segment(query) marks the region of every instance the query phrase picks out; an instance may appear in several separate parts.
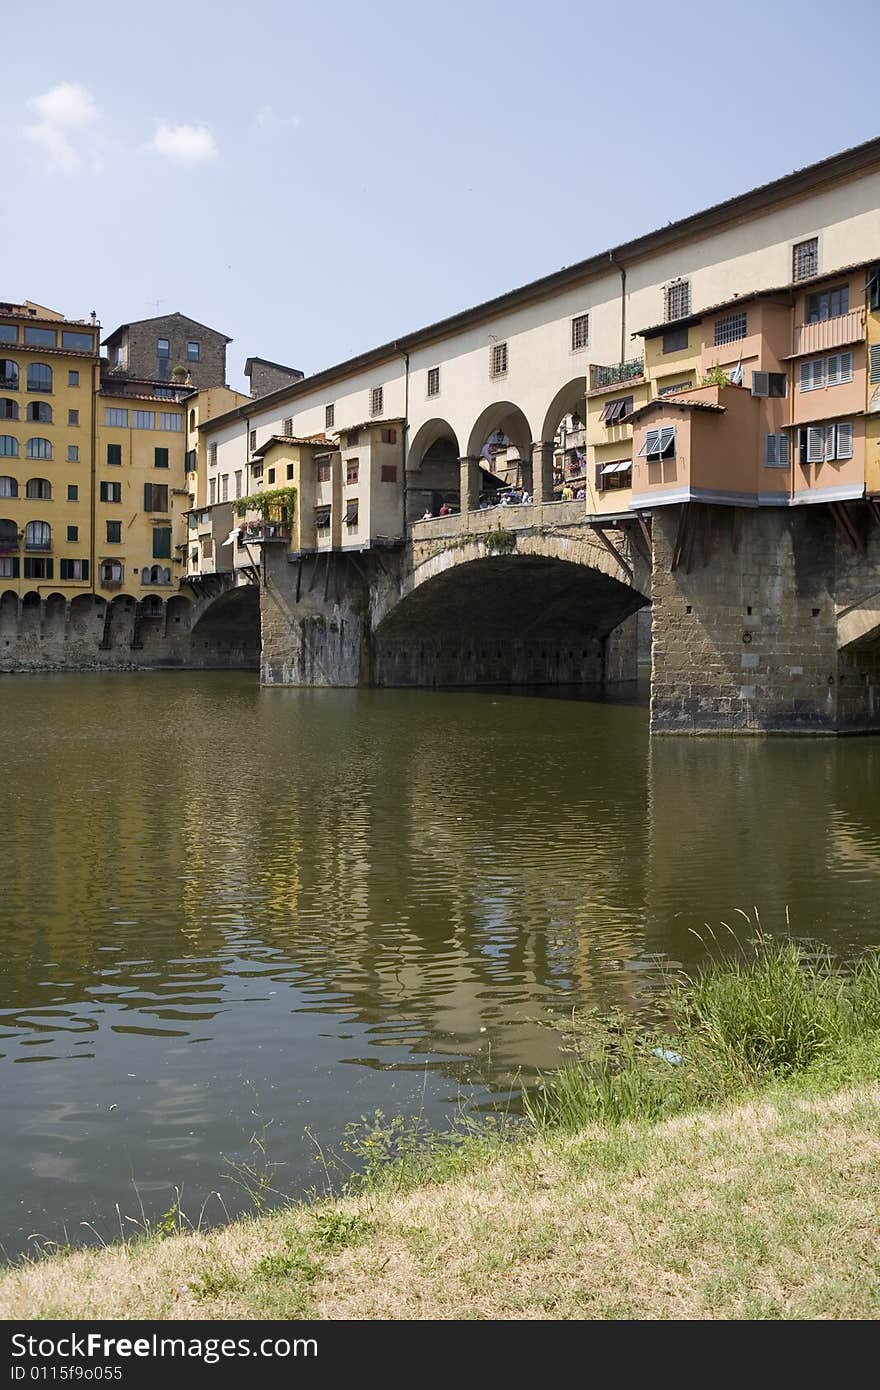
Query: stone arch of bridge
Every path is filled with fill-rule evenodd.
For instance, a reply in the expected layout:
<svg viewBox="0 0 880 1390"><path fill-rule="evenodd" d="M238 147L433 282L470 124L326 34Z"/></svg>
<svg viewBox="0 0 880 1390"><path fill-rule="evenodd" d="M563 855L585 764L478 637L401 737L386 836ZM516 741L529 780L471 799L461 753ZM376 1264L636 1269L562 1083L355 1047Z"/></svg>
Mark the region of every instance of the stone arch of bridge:
<svg viewBox="0 0 880 1390"><path fill-rule="evenodd" d="M199 664L210 665L214 660L220 664L255 669L259 666L261 639L260 590L256 584L245 584L226 589L209 600L200 610L191 628L191 648L193 657Z"/></svg>
<svg viewBox="0 0 880 1390"><path fill-rule="evenodd" d="M461 450L456 432L448 421L437 416L422 424L409 444L406 468L406 523L420 519L428 509L436 516L444 502L457 510L460 503L460 464Z"/></svg>

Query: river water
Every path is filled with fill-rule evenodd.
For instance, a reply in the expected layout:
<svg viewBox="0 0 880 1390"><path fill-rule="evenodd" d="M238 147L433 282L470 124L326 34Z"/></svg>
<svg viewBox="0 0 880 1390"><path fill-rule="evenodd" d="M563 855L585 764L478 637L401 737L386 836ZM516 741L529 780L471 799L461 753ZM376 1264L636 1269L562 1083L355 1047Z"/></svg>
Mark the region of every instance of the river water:
<svg viewBox="0 0 880 1390"><path fill-rule="evenodd" d="M645 703L602 703L568 693L260 690L255 676L235 673L18 676L0 681L7 845L2 883L0 1049L3 1112L0 1240L7 1255L27 1248L32 1238L79 1241L114 1235L121 1219L165 1212L182 1186L185 1212L216 1220L241 1205L241 1164L271 1165L273 1187L298 1193L323 1184L319 1147L338 1146L346 1124L363 1115L416 1113L441 1126L460 1108L503 1103L562 1056L563 1034L549 1025L580 1007L647 1009L667 965L697 966L722 920L750 934L737 909L758 909L765 929L808 935L845 953L876 943L880 856L880 739L649 740Z"/></svg>

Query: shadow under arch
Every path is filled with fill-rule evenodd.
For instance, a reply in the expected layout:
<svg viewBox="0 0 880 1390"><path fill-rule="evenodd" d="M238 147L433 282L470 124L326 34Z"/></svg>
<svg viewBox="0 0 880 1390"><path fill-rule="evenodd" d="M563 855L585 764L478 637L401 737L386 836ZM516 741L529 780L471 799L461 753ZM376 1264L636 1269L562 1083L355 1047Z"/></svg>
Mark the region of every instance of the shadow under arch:
<svg viewBox="0 0 880 1390"><path fill-rule="evenodd" d="M209 666L213 664L244 669L259 669L261 648L260 593L257 585L240 585L221 594L201 613L191 629L191 649L193 657L199 664Z"/></svg>
<svg viewBox="0 0 880 1390"><path fill-rule="evenodd" d="M520 407L509 401L503 400L490 404L480 413L471 430L468 441L467 456L474 458L479 456L492 435L500 431L514 446L523 461L529 462L531 455L532 433L528 419Z"/></svg>
<svg viewBox="0 0 880 1390"><path fill-rule="evenodd" d="M458 506L460 494L460 445L453 427L443 418L435 417L422 424L412 439L407 452L406 475L406 523L420 519L428 509L435 516L444 502Z"/></svg>
<svg viewBox="0 0 880 1390"><path fill-rule="evenodd" d="M583 423L585 419L587 378L583 375L573 378L557 391L546 412L540 437L541 441L548 443L553 442L560 424L564 417L570 415L577 415Z"/></svg>
<svg viewBox="0 0 880 1390"><path fill-rule="evenodd" d="M406 685L557 684L602 682L605 674L605 642L611 632L648 602L645 595L600 569L551 556L532 554L491 555L454 563L415 588L390 611L374 632L374 678L377 685Z"/></svg>

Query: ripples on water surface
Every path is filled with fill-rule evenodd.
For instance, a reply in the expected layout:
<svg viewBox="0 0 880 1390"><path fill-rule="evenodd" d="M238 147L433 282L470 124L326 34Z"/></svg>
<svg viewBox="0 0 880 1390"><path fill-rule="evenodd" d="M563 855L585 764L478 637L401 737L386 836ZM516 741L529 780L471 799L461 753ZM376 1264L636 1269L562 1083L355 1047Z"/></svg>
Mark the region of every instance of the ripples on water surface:
<svg viewBox="0 0 880 1390"><path fill-rule="evenodd" d="M12 1254L34 1233L82 1240L85 1218L107 1233L117 1200L126 1212L165 1210L178 1183L192 1213L218 1184L231 1206L236 1188L223 1178L224 1157L240 1162L265 1124L278 1185L295 1192L320 1182L306 1126L321 1143L338 1141L347 1122L379 1107L387 1114L421 1108L440 1125L459 1102L486 1104L560 1059L558 1034L544 1025L578 1006L636 1009L647 1004L664 961L698 963L703 948L691 931L757 904L766 928L782 928L787 903L796 929L848 950L877 940L880 740L648 740L645 707L507 693L261 690L248 675L169 673L6 678L0 682L8 830L2 900L3 978L0 1043L4 1112L0 1239Z"/></svg>

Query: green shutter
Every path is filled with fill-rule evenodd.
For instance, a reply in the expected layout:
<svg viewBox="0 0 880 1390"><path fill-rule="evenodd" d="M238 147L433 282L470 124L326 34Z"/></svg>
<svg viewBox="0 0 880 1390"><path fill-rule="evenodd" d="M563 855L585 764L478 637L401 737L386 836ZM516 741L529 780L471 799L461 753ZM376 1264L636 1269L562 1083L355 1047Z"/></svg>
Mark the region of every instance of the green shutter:
<svg viewBox="0 0 880 1390"><path fill-rule="evenodd" d="M78 526L67 526L67 540L70 542L78 542Z"/></svg>
<svg viewBox="0 0 880 1390"><path fill-rule="evenodd" d="M119 444L108 444L107 449L107 464L113 466L121 466L122 462L122 446Z"/></svg>
<svg viewBox="0 0 880 1390"><path fill-rule="evenodd" d="M86 581L89 579L89 562L88 558L81 561L81 578Z"/></svg>
<svg viewBox="0 0 880 1390"><path fill-rule="evenodd" d="M171 552L171 529L166 527L154 527L153 534L153 558L170 558Z"/></svg>
<svg viewBox="0 0 880 1390"><path fill-rule="evenodd" d="M153 509L153 491L152 484L146 483L144 486L144 499L143 506L144 510L148 512Z"/></svg>
<svg viewBox="0 0 880 1390"><path fill-rule="evenodd" d="M54 563L53 559L49 558L46 562L46 578L50 580L53 578L53 569Z"/></svg>
<svg viewBox="0 0 880 1390"><path fill-rule="evenodd" d="M167 447L156 447L154 450L154 466L158 468L168 468L169 464L169 451Z"/></svg>
<svg viewBox="0 0 880 1390"><path fill-rule="evenodd" d="M19 557L13 557L12 566L12 577L16 579L20 578L20 561Z"/></svg>

